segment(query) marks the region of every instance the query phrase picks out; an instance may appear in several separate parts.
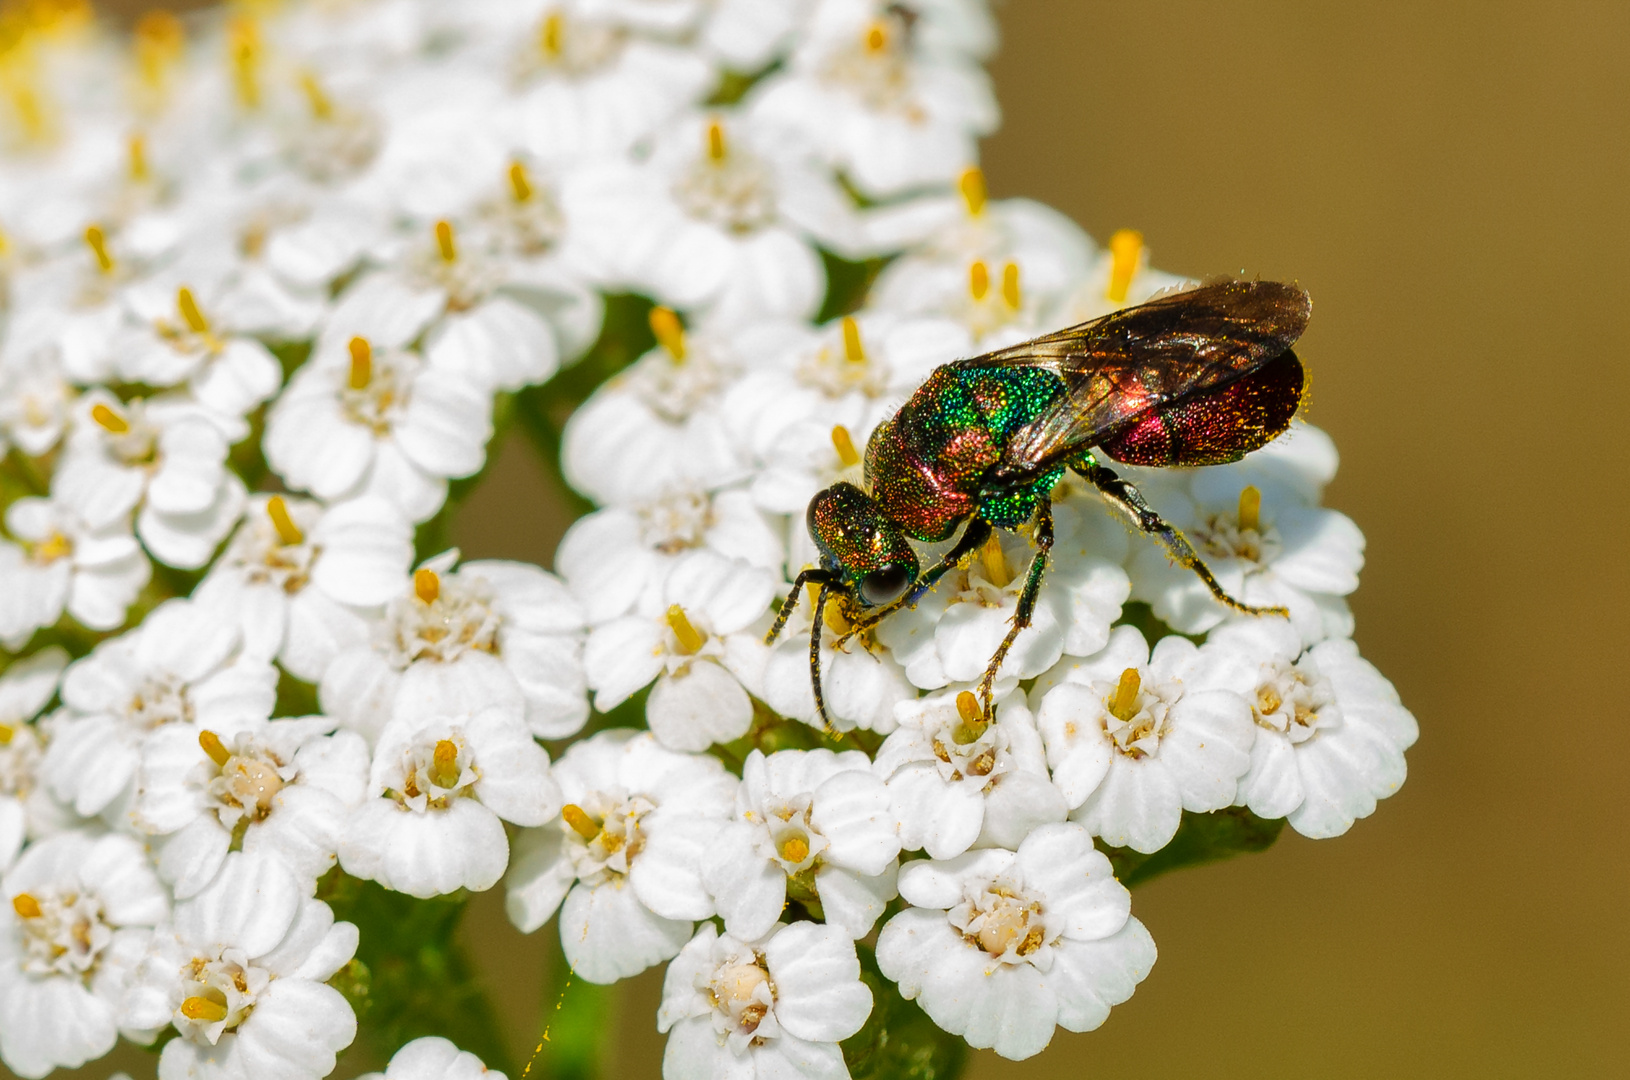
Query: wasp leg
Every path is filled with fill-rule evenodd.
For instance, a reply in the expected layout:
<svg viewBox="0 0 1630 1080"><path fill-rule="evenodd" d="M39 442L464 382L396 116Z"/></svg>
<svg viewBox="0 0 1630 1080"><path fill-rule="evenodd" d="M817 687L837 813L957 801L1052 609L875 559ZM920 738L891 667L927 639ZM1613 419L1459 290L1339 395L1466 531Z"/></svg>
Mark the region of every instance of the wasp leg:
<svg viewBox="0 0 1630 1080"><path fill-rule="evenodd" d="M782 605L774 622L765 639L765 644L773 644L799 604L804 586L811 581L824 586L835 584L835 576L829 571L818 568L809 568L800 572Z"/></svg>
<svg viewBox="0 0 1630 1080"><path fill-rule="evenodd" d="M834 588L830 580L822 580L813 613L809 657L812 687L817 716L827 734L836 736L836 732L826 713L820 669L820 652L826 602Z"/></svg>
<svg viewBox="0 0 1630 1080"><path fill-rule="evenodd" d="M1225 591L1190 543L1180 532L1168 524L1149 506L1137 488L1110 470L1095 464L1073 466L1076 471L1095 486L1109 502L1123 512L1137 528L1159 540L1174 561L1195 573L1219 602L1236 611L1256 616L1276 615L1288 618L1288 611L1284 607L1247 605L1231 596Z"/></svg>
<svg viewBox="0 0 1630 1080"><path fill-rule="evenodd" d="M874 625L896 610L913 605L944 576L981 547L991 534L992 528L988 522L975 518L970 520L960 539L939 561L920 576L911 588L900 597L853 622L849 630L840 636L836 644L839 648L851 637Z"/></svg>
<svg viewBox="0 0 1630 1080"><path fill-rule="evenodd" d="M1050 501L1044 497L1037 506L1035 537L1036 549L1026 573L1026 578L1009 631L991 659L979 685L979 697L986 720L994 719L993 698L994 681L1005 658L1020 633L1031 625L1034 610L1054 539Z"/></svg>

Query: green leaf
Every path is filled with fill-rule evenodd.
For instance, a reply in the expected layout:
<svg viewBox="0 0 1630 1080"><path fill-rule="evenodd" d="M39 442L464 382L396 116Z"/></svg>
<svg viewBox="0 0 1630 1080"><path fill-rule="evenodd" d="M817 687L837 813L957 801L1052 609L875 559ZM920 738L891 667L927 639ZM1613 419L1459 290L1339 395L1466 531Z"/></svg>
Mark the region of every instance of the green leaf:
<svg viewBox="0 0 1630 1080"><path fill-rule="evenodd" d="M1265 820L1242 807L1232 807L1206 814L1184 811L1179 829L1171 842L1157 852L1144 854L1125 848L1103 847L1122 885L1132 888L1168 871L1205 864L1243 853L1263 851L1274 843L1283 828L1283 819Z"/></svg>
<svg viewBox="0 0 1630 1080"><path fill-rule="evenodd" d="M877 968L873 949L863 943L856 943L862 969L861 978L873 992L873 1011L861 1031L840 1045L853 1080L952 1080L962 1074L967 1061L967 1047L961 1038L940 1029L916 1004L901 997L895 984L883 976Z"/></svg>
<svg viewBox="0 0 1630 1080"><path fill-rule="evenodd" d="M821 253L827 280L827 293L821 309L814 320L817 324L858 311L864 304L873 283L889 259L876 257L859 262L851 262L821 248Z"/></svg>

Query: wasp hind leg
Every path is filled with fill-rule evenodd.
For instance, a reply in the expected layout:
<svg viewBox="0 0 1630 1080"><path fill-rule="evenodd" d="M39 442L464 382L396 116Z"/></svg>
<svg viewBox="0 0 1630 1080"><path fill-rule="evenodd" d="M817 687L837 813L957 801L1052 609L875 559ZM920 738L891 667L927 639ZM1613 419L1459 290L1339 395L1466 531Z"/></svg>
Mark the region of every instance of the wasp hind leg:
<svg viewBox="0 0 1630 1080"><path fill-rule="evenodd" d="M1075 471L1089 481L1111 504L1117 508L1141 531L1156 538L1178 564L1195 573L1218 602L1235 611L1255 616L1277 615L1288 618L1288 611L1284 607L1247 605L1226 592L1189 542L1181 533L1162 519L1147 503L1136 487L1113 472L1089 460L1085 463L1074 465Z"/></svg>
<svg viewBox="0 0 1630 1080"><path fill-rule="evenodd" d="M1034 611L1054 540L1050 501L1044 498L1038 503L1035 515L1036 526L1034 538L1036 549L1032 557L1009 630L988 664L979 684L978 694L985 721L994 720L993 692L995 679L1008 653L1020 633L1031 625Z"/></svg>

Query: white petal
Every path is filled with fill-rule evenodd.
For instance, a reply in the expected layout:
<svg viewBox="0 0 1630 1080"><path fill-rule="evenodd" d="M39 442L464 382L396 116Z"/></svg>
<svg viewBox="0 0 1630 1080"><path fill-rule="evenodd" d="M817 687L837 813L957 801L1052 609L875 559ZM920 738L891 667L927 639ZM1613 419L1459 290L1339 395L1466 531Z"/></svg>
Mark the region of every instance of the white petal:
<svg viewBox="0 0 1630 1080"><path fill-rule="evenodd" d="M620 880L592 888L581 884L573 888L562 905L560 923L562 949L574 972L591 983L608 984L629 977L676 955L690 937L693 923L662 918L650 912Z"/></svg>
<svg viewBox="0 0 1630 1080"><path fill-rule="evenodd" d="M783 928L763 947L767 968L776 985L775 1018L793 1035L812 1041L837 1042L859 1032L872 1008L872 994L860 979L860 967L852 939L839 928L800 921Z"/></svg>

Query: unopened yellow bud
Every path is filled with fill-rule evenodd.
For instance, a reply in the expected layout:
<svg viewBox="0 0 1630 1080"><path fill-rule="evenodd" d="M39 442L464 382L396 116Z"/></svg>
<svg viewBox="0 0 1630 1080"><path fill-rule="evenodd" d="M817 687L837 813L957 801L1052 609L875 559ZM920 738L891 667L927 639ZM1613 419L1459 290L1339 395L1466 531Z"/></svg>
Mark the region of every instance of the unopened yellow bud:
<svg viewBox="0 0 1630 1080"><path fill-rule="evenodd" d="M512 196L516 202L525 202L532 197L533 189L525 166L519 161L513 161L509 167L508 175Z"/></svg>
<svg viewBox="0 0 1630 1080"><path fill-rule="evenodd" d="M93 224L87 227L84 234L85 241L92 251L97 261L99 269L104 273L110 273L114 269L115 263L108 249L105 234L99 226Z"/></svg>
<svg viewBox="0 0 1630 1080"><path fill-rule="evenodd" d="M676 362L684 360L686 355L686 345L684 329L677 314L673 309L660 305L652 308L649 317L650 328L660 344Z"/></svg>
<svg viewBox="0 0 1630 1080"><path fill-rule="evenodd" d="M1122 304L1126 302L1131 282L1139 267L1143 251L1143 235L1136 230L1122 229L1113 234L1109 244L1112 260L1111 271L1105 297L1112 303Z"/></svg>
<svg viewBox="0 0 1630 1080"><path fill-rule="evenodd" d="M218 766L224 766L231 756L230 752L226 748L217 734L209 730L204 730L199 733L198 741L201 747L212 761Z"/></svg>
<svg viewBox="0 0 1630 1080"><path fill-rule="evenodd" d="M866 362L867 358L863 345L858 324L854 317L846 316L841 319L841 328L844 346L845 357L848 362L858 364Z"/></svg>
<svg viewBox="0 0 1630 1080"><path fill-rule="evenodd" d="M438 250L440 257L446 262L453 262L456 258L456 251L453 227L447 220L440 220L435 223L434 232Z"/></svg>
<svg viewBox="0 0 1630 1080"><path fill-rule="evenodd" d="M868 28L864 39L865 47L869 52L876 53L880 52L887 48L890 40L889 27L883 20L876 20Z"/></svg>
<svg viewBox="0 0 1630 1080"><path fill-rule="evenodd" d="M727 149L725 134L722 124L716 120L709 124L708 131L708 154L710 159L715 162L721 161L726 157Z"/></svg>
<svg viewBox="0 0 1630 1080"><path fill-rule="evenodd" d="M969 267L969 292L971 297L976 303L983 300L989 291L990 281L988 267L982 260L976 260Z"/></svg>
<svg viewBox="0 0 1630 1080"><path fill-rule="evenodd" d="M179 1010L185 1018L206 1023L214 1023L224 1020L229 1012L225 1004L202 996L187 997L181 1004Z"/></svg>
<svg viewBox="0 0 1630 1080"><path fill-rule="evenodd" d="M847 429L842 425L837 425L832 429L831 440L842 464L847 469L860 463L861 458Z"/></svg>
<svg viewBox="0 0 1630 1080"><path fill-rule="evenodd" d="M349 387L354 390L362 390L368 387L372 379L371 346L368 340L359 336L354 336L349 340L350 366L348 380Z"/></svg>
<svg viewBox="0 0 1630 1080"><path fill-rule="evenodd" d="M208 331L209 325L207 320L201 311L192 292L184 286L178 289L177 300L178 310L183 320L191 331L199 335Z"/></svg>
<svg viewBox="0 0 1630 1080"><path fill-rule="evenodd" d="M998 588L1004 588L1012 582L1014 576L1005 558L998 536L993 532L986 540L981 550L981 560L987 580Z"/></svg>
<svg viewBox="0 0 1630 1080"><path fill-rule="evenodd" d="M1022 306L1022 295L1020 285L1020 269L1016 262L1010 261L1005 264L1003 269L1001 290L1004 301L1011 310L1018 311Z"/></svg>
<svg viewBox="0 0 1630 1080"><path fill-rule="evenodd" d="M963 171L958 180L958 187L970 216L979 216L983 211L987 201L987 191L985 179L981 169L977 167L969 167Z"/></svg>
<svg viewBox="0 0 1630 1080"><path fill-rule="evenodd" d="M675 604L669 607L666 614L666 620L677 640L680 651L686 655L694 655L702 649L706 641L706 635L695 628L680 605Z"/></svg>
<svg viewBox="0 0 1630 1080"><path fill-rule="evenodd" d="M282 545L293 546L301 544L304 539L303 533L293 520L282 496L274 495L267 502L267 512Z"/></svg>
<svg viewBox="0 0 1630 1080"><path fill-rule="evenodd" d="M413 581L415 594L420 601L428 605L435 602L439 596L439 576L432 570L428 568L420 568L415 571Z"/></svg>
<svg viewBox="0 0 1630 1080"><path fill-rule="evenodd" d="M25 892L16 894L13 898L12 902L14 910L19 917L27 919L36 918L42 914L42 909L37 899Z"/></svg>
<svg viewBox="0 0 1630 1080"><path fill-rule="evenodd" d="M1122 722L1129 722L1137 715L1141 688L1141 679L1137 668L1128 668L1123 670L1109 705L1109 712Z"/></svg>
<svg viewBox="0 0 1630 1080"><path fill-rule="evenodd" d="M784 860L791 863L802 863L809 855L809 844L803 836L796 834L792 834L783 839L779 846L779 853Z"/></svg>
<svg viewBox="0 0 1630 1080"><path fill-rule="evenodd" d="M460 776L460 771L457 760L458 754L458 746L450 740L437 741L434 747L431 772L431 779L439 788L450 789L456 787Z"/></svg>
<svg viewBox="0 0 1630 1080"><path fill-rule="evenodd" d="M91 415L94 422L111 434L120 435L127 433L130 429L128 421L111 407L102 403L98 403L92 406Z"/></svg>
<svg viewBox="0 0 1630 1080"><path fill-rule="evenodd" d="M1238 518L1239 528L1243 531L1260 531L1261 491L1253 485L1247 485L1240 493L1238 508Z"/></svg>
<svg viewBox="0 0 1630 1080"><path fill-rule="evenodd" d="M583 810L577 805L568 803L562 809L562 816L566 823L580 836L586 840L593 840L601 830L599 825Z"/></svg>

